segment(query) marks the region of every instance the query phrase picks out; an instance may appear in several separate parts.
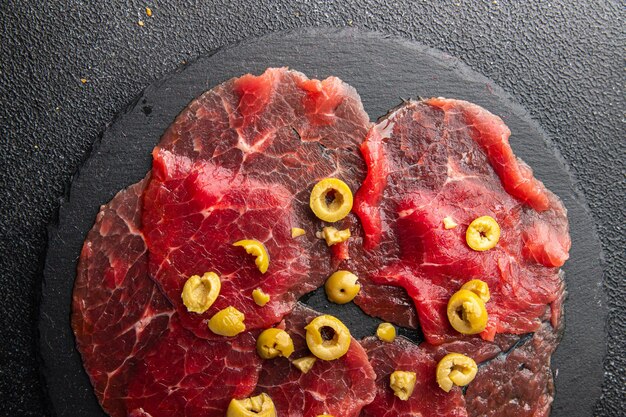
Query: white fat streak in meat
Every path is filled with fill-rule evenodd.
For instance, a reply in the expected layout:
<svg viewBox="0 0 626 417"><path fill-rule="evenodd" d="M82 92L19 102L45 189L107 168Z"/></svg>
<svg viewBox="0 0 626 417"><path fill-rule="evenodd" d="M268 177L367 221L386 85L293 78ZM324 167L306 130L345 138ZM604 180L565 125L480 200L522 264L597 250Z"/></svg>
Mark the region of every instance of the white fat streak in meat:
<svg viewBox="0 0 626 417"><path fill-rule="evenodd" d="M164 312L150 316L153 312L150 308L150 303L148 303L143 315L141 319L136 322L131 326L128 327L118 334L123 334L134 328L135 330L135 346L144 330L152 320L161 317L168 317L170 320L174 312L173 310ZM109 383L113 376L124 370L125 367L128 360L135 357L136 353L135 347L121 364L115 369L107 373L107 383L103 391L103 396L107 398L107 391L109 387ZM153 295L154 291L158 291L157 289L153 289Z"/></svg>
<svg viewBox="0 0 626 417"><path fill-rule="evenodd" d="M377 125L374 127L378 132L381 138L387 138L391 137L395 123L394 119L397 112L395 112L386 119L386 123L384 127L379 127L381 126ZM402 109L401 111L406 111L406 109Z"/></svg>
<svg viewBox="0 0 626 417"><path fill-rule="evenodd" d="M428 262L424 262L419 265L421 266L431 266L435 267L449 265L449 263L436 263Z"/></svg>
<svg viewBox="0 0 626 417"><path fill-rule="evenodd" d="M267 131L254 145L249 145L245 139L240 128L234 128L238 137L238 141L235 147L241 150L244 154L244 162L247 156L247 155L258 152L263 151L263 146L268 139L274 136L278 129L285 126L281 126ZM226 101L222 95L219 96L225 111L228 115L230 128L234 125L232 118L234 111L230 105ZM222 154L214 152L212 156L214 158L219 156Z"/></svg>
<svg viewBox="0 0 626 417"><path fill-rule="evenodd" d="M204 139L201 135L196 135L192 137L193 144L193 148L195 152L199 154L203 148L202 143Z"/></svg>
<svg viewBox="0 0 626 417"><path fill-rule="evenodd" d="M413 209L412 207L412 209L402 210L398 212L398 217L400 218L404 218L409 216L414 213L417 209Z"/></svg>
<svg viewBox="0 0 626 417"><path fill-rule="evenodd" d="M447 184L451 182L462 181L469 178L474 178L478 179L481 177L474 175L463 175L460 171L455 169L453 164L448 156L447 169L447 178L445 182L442 187L443 188ZM467 153L462 154L465 156Z"/></svg>
<svg viewBox="0 0 626 417"><path fill-rule="evenodd" d="M203 209L199 213L203 215L203 224L213 212L218 209L235 209L230 205L222 204L224 196L222 194L215 204L208 208ZM183 245L188 244L185 242L178 246L174 246L168 247L168 251L158 269L156 275L160 274L164 266L170 266L171 264L170 259L171 255ZM261 241L265 243L274 237L271 229L270 229L267 236ZM202 226L200 226L189 239L189 241L194 241L198 232L202 231ZM241 217L246 211L246 207L239 207L237 210ZM199 212L194 212L177 218L181 219L185 217L195 216ZM161 222L163 218L158 221Z"/></svg>
<svg viewBox="0 0 626 417"><path fill-rule="evenodd" d="M237 129L238 138L238 142L235 147L241 150L244 154L244 162L248 154L251 154L263 151L265 142L276 134L276 129L269 130L262 135L253 145L249 145L245 139L242 135L239 129Z"/></svg>
<svg viewBox="0 0 626 417"><path fill-rule="evenodd" d="M170 260L171 255L182 246L188 242L184 242L178 246L172 246L168 247L167 253L164 257L163 260L159 266L156 273L157 277L160 274L164 266L170 266L171 263ZM224 196L222 195L219 199L214 205L209 208L203 209L199 213L203 215L203 223L207 220L211 213L218 208L228 208L228 206L220 206ZM201 230L200 226L189 239L190 241L194 241L197 233ZM181 219L185 217L193 216L198 214L198 212L194 212L187 215L178 217L177 219ZM159 223L165 219L163 218L159 219Z"/></svg>
<svg viewBox="0 0 626 417"><path fill-rule="evenodd" d="M118 266L121 262L119 258L113 257L113 253L108 253L107 257L110 267L116 271L118 271L117 264ZM128 263L128 267L124 273L124 279L131 268L145 255L146 251L145 250L137 255L132 261ZM97 326L100 320L110 320L110 317L105 314L101 314L98 318L92 325ZM83 310L87 310L86 300L81 299L81 307ZM100 305L108 304L111 299L105 299ZM128 330L127 328L120 333L117 334L122 334ZM94 308L93 304L88 307ZM115 285L118 285L117 281ZM113 293L110 295L113 296Z"/></svg>
<svg viewBox="0 0 626 417"><path fill-rule="evenodd" d="M463 181L467 179L480 179L480 177L475 175L464 175L459 171L454 169L453 165L448 157L447 168L447 179L441 187L438 193L430 200L426 203L414 208L399 211L398 214L399 218L403 218L407 217L411 215L416 211L428 206L439 196L444 189L446 185L450 183L459 181Z"/></svg>

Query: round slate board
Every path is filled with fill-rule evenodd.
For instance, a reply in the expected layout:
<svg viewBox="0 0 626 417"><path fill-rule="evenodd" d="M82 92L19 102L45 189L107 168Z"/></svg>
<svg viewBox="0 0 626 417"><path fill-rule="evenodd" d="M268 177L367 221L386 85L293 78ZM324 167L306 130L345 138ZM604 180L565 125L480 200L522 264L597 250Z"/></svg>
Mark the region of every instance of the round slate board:
<svg viewBox="0 0 626 417"><path fill-rule="evenodd" d="M267 67L286 66L303 72L311 78L339 77L356 88L370 117L375 120L400 103L402 99L436 96L464 99L480 105L501 117L513 132L510 141L515 152L533 168L537 177L562 199L568 210L572 241L571 257L564 267L569 295L566 302L566 328L563 340L553 358L557 393L552 412L553 417L589 416L600 391L605 341L604 324L606 312L601 285L602 276L600 247L590 215L579 198L565 164L549 145L549 139L528 113L488 79L473 71L456 59L418 44L377 34L348 30L334 31L319 29L274 34L223 49L190 64L150 86L110 124L73 180L67 198L62 202L56 224L50 226L47 256L42 287L39 326L39 342L42 373L46 383L51 412L58 416L84 417L105 416L97 402L75 346L70 324L70 303L76 265L85 235L92 226L100 205L106 203L121 189L140 180L151 167L150 152L166 128L189 102L206 90L228 79L248 72L259 74ZM366 316L354 305L340 306L330 305L319 290L305 299L310 306L342 317L357 337L373 334L377 321Z"/></svg>

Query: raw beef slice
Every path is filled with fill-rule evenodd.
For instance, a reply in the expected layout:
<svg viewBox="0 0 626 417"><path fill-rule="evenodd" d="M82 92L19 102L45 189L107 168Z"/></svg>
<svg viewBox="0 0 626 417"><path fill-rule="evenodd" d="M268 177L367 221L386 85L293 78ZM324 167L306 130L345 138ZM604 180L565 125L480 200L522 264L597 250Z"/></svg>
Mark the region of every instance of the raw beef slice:
<svg viewBox="0 0 626 417"><path fill-rule="evenodd" d="M314 417L324 414L345 417L357 417L362 407L373 400L376 389L374 383L376 377L363 348L354 338L347 353L341 358L331 361L317 360L309 372L303 373L291 364L291 360L311 354L306 345L304 327L320 313L298 304L291 314L285 317L284 328L293 339L295 350L290 359L280 358L264 361L256 393L266 392L272 398L277 410L277 417Z"/></svg>
<svg viewBox="0 0 626 417"><path fill-rule="evenodd" d="M355 192L365 175L365 165L358 149L371 125L355 90L333 76L322 81L308 79L301 73L284 69L269 69L260 76L246 75L217 86L189 104L167 130L154 152L153 176L144 199L144 228L150 255L150 274L179 313L183 324L203 339L215 337L207 327L207 320L219 309L232 305L246 314L245 324L249 329L270 327L288 313L300 296L320 286L334 270L330 251L325 242L314 236L325 225L311 213L308 199L313 185L322 178L335 177L343 179ZM212 308L203 314L188 313L181 300L181 290L188 276L215 270L222 278L222 293ZM261 240L268 249L270 260L269 271L263 275L254 268L254 259L232 243L243 238ZM262 309L255 305L250 296L256 286L271 294L270 303ZM306 236L294 239L289 235L292 226L307 230ZM357 220L353 216L335 226L341 228L348 224L358 228Z"/></svg>
<svg viewBox="0 0 626 417"><path fill-rule="evenodd" d="M355 198L355 211L361 220L365 234L364 251L343 264L374 283L404 287L415 304L420 325L427 341L436 344L460 337L447 322L446 307L448 298L470 279L481 279L488 283L492 296L487 305L489 320L487 328L480 336L492 341L496 333L525 333L538 330L547 308L552 305L554 325L559 314L563 283L559 268L567 260L570 243L565 209L559 200L532 176L532 171L514 156L508 143L509 130L499 118L473 104L457 100L431 99L424 102L408 102L394 111L372 128L362 148L368 167L368 176ZM465 232L472 219L489 214L498 221L502 231L498 245L489 251L479 252L470 249L465 242ZM368 293L356 302L369 313L376 314L375 294ZM451 217L459 226L445 230L444 217Z"/></svg>
<svg viewBox="0 0 626 417"><path fill-rule="evenodd" d="M167 330L174 309L148 277L148 257L142 234L138 231L141 217L141 195L148 180L143 180L116 195L109 203L101 208L93 227L89 232L83 245L74 286L72 310L72 326L76 339L77 347L82 356L85 369L89 376L99 401L105 411L114 417L126 417L124 401L130 370L161 337Z"/></svg>
<svg viewBox="0 0 626 417"><path fill-rule="evenodd" d="M447 393L440 389L436 382L435 373L437 362L434 355L422 346L418 346L403 337L397 337L393 343L383 342L373 336L363 340L362 344L368 354L371 363L377 376L376 381L376 396L372 403L364 407L361 416L366 417L399 417L428 416L467 417L464 398L460 389L456 388ZM412 395L404 401L394 395L393 391L390 387L390 375L395 371L416 372L416 384Z"/></svg>
<svg viewBox="0 0 626 417"><path fill-rule="evenodd" d="M96 394L104 410L113 417L140 416L223 416L231 397L247 397L255 388L260 369L260 360L256 354L254 334L246 333L235 339L210 342L199 339L182 327L172 307L148 276L148 258L143 237L140 232L141 196L147 183L143 180L116 195L110 203L102 207L95 224L85 240L78 268L73 297L72 325L85 368L92 382Z"/></svg>
<svg viewBox="0 0 626 417"><path fill-rule="evenodd" d="M354 302L363 310L370 315L402 327L414 329L418 328L418 320L414 304L404 288L385 285L376 284L369 280L360 280L361 289ZM364 276L362 273L358 275Z"/></svg>
<svg viewBox="0 0 626 417"><path fill-rule="evenodd" d="M245 324L248 329L266 328L277 322L292 309L299 296L316 288L315 283L309 281L308 272L310 268L306 253L299 240L291 237L291 227L295 221L291 207L291 194L280 185L268 186L202 160L193 163L188 157L174 155L164 149L154 153L152 180L146 191L144 199L151 209L144 211L144 228L148 245L152 249L151 258L152 269L165 295L169 297L177 308L184 325L200 337L226 340L221 336L215 335L208 329L208 319L220 310L232 305L245 315ZM183 285L189 276L202 274L213 270L220 276L221 290L217 300L204 314L188 313L181 297ZM232 243L244 239L257 239L265 245L270 257L269 269L264 275L255 266L254 257ZM258 306L252 298L252 290L259 287L272 298L264 307Z"/></svg>
<svg viewBox="0 0 626 417"><path fill-rule="evenodd" d="M234 398L246 398L255 390L262 362L256 353L256 344L255 333L245 332L234 338L208 341L197 337L182 326L175 314L170 324L168 333L164 334L132 371L128 389L127 408L129 412L144 413L151 417L224 417L229 403Z"/></svg>
<svg viewBox="0 0 626 417"><path fill-rule="evenodd" d="M480 367L477 375L473 382L468 386L465 397L467 405L468 415L472 417L495 417L499 416L534 417L544 417L549 416L552 402L554 398L554 385L552 372L550 368L550 358L557 346L560 337L561 327L556 330L546 321L539 330L530 337L524 339L511 350Z"/></svg>
<svg viewBox="0 0 626 417"><path fill-rule="evenodd" d="M418 346L400 336L392 343L385 343L374 337L365 338L361 343L366 350L377 376L376 385L377 395L370 405L365 406L361 415L365 417L454 416L521 416L548 416L554 396L554 387L549 358L558 344L561 328L554 329L549 322L544 322L537 333L522 336L510 335L497 335L494 343L477 338L469 338L435 346L425 342ZM445 355L452 352L464 354L473 358L478 364L478 374L464 391L459 387L455 387L447 393L440 389L436 381L436 365ZM389 384L390 374L397 370L417 372L417 382L414 392L408 400L403 401L395 396Z"/></svg>

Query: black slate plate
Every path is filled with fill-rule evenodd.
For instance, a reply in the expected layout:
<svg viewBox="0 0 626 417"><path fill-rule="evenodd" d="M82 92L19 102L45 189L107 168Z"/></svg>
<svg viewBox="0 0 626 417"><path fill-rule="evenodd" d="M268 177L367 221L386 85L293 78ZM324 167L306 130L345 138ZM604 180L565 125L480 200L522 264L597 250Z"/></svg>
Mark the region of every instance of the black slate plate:
<svg viewBox="0 0 626 417"><path fill-rule="evenodd" d="M573 182L562 160L549 145L549 139L523 108L518 105L501 89L454 58L415 43L352 30L307 30L275 34L220 50L208 57L202 58L149 87L117 117L94 146L91 154L74 177L66 200L61 205L57 222L49 228L49 245L42 288L39 327L40 359L52 414L75 417L104 415L99 407L76 350L69 322L71 295L76 265L84 237L92 225L99 206L109 201L117 191L141 179L150 167L150 152L162 133L189 101L206 90L230 78L247 72L258 73L271 66L288 66L316 79L335 74L356 88L370 117L375 120L400 102L401 98L439 96L464 99L478 104L503 118L512 131L511 144L515 152L533 168L537 177L562 198L569 211L572 240L571 258L565 267L569 295L566 304L566 329L564 337L553 359L557 391L552 417L589 416L600 391L605 341L604 324L606 313L601 285L602 277L600 248L591 217L577 196ZM330 311L344 318L357 338L372 333L377 321L364 316L355 306L330 307L318 290L306 302L322 311Z"/></svg>

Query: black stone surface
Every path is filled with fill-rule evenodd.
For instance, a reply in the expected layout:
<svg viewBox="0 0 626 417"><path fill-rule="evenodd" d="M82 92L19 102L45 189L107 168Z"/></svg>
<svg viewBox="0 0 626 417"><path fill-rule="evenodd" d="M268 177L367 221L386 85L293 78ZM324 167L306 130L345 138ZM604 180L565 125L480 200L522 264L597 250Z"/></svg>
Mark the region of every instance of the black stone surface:
<svg viewBox="0 0 626 417"><path fill-rule="evenodd" d="M174 1L146 2L29 2L0 4L2 31L0 46L0 254L0 415L22 416L44 416L44 399L35 361L36 289L40 287L46 225L52 218L71 176L88 153L88 149L114 115L151 82L197 56L242 39L282 29L304 26L352 26L410 38L451 53L492 79L523 104L544 129L575 175L579 189L591 208L604 249L605 263L604 287L609 296L608 345L603 393L594 415L625 416L624 336L625 332L624 242L624 180L623 81L624 11L622 2L593 1L511 2L404 2L394 3L351 1L337 3L322 1L261 3ZM145 5L155 10L152 18L145 17ZM146 21L143 27L136 25L139 19Z"/></svg>

